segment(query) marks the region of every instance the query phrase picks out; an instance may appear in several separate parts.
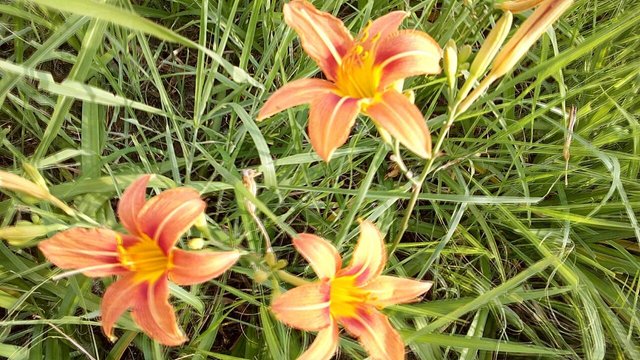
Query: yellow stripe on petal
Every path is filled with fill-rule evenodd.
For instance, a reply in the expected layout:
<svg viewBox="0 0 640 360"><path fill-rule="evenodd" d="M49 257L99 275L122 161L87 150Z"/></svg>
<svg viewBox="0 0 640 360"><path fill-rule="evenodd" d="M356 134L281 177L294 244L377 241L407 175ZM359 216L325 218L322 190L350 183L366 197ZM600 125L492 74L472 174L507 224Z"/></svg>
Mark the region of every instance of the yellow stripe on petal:
<svg viewBox="0 0 640 360"><path fill-rule="evenodd" d="M277 113L292 107L310 103L317 98L325 94L337 91L334 84L325 80L317 79L300 79L288 83L272 94L264 105L260 110L256 120L260 121L263 120Z"/></svg>
<svg viewBox="0 0 640 360"><path fill-rule="evenodd" d="M375 66L381 69L382 73L382 77L379 88L383 89L394 82L412 76L426 74L435 74L440 73L441 69L439 64L442 57L442 50L435 40L425 33L419 31L409 30L401 30L382 39L376 48L375 59Z"/></svg>
<svg viewBox="0 0 640 360"><path fill-rule="evenodd" d="M335 150L347 141L350 131L354 124L360 108L358 100L352 98L342 97L332 94L326 94L317 100L311 103L308 128L311 145L318 154L324 161L328 162Z"/></svg>
<svg viewBox="0 0 640 360"><path fill-rule="evenodd" d="M360 235L349 266L338 273L338 276L342 277L355 276L355 282L358 286L363 285L380 275L386 263L387 256L383 236L374 224L369 221L363 221L360 225Z"/></svg>
<svg viewBox="0 0 640 360"><path fill-rule="evenodd" d="M404 96L395 90L389 90L383 94L379 100L366 108L365 113L375 121L377 125L385 130L402 144L417 155L423 158L430 158L432 149L431 136L425 120L417 107L413 104Z"/></svg>
<svg viewBox="0 0 640 360"><path fill-rule="evenodd" d="M271 306L271 310L278 320L292 327L308 331L315 331L323 329L330 325L332 322L329 309L329 285L325 282L317 282L311 284L299 286L290 290L279 296L274 300Z"/></svg>
<svg viewBox="0 0 640 360"><path fill-rule="evenodd" d="M372 360L403 360L405 355L404 348L404 344L399 334L391 325L387 317L372 307L362 307L356 316L348 319L342 319L340 322L348 332L357 338L369 354Z"/></svg>
<svg viewBox="0 0 640 360"><path fill-rule="evenodd" d="M335 79L336 69L340 65L342 58L353 44L353 38L342 22L331 14L317 10L311 3L303 0L293 0L284 5L284 16L285 22L297 32L300 37L302 45L305 51L310 57L316 61L329 80Z"/></svg>
<svg viewBox="0 0 640 360"><path fill-rule="evenodd" d="M327 360L331 359L337 350L339 337L339 330L336 323L332 322L328 327L318 332L316 338L309 348L297 359L299 360Z"/></svg>
<svg viewBox="0 0 640 360"><path fill-rule="evenodd" d="M320 279L327 278L333 278L335 274L341 267L342 261L340 256L334 246L326 240L320 237L310 234L300 234L292 240L293 244L297 250L309 263Z"/></svg>
<svg viewBox="0 0 640 360"><path fill-rule="evenodd" d="M369 303L377 307L382 308L392 305L419 301L419 296L427 292L432 286L432 282L426 282L383 275L374 279L362 289L369 292Z"/></svg>

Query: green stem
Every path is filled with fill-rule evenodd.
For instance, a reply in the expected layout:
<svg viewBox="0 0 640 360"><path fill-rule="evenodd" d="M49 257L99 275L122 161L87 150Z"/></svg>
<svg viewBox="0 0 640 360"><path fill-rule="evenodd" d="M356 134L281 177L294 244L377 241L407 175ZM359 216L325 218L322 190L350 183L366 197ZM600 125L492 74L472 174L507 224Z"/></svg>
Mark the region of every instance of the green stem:
<svg viewBox="0 0 640 360"><path fill-rule="evenodd" d="M277 273L278 277L282 280L292 285L297 286L307 285L311 283L311 282L296 276L289 273L284 270L278 270Z"/></svg>
<svg viewBox="0 0 640 360"><path fill-rule="evenodd" d="M389 256L391 256L397 248L408 227L409 220L417 201L423 185L431 171L438 153L439 153L444 140L450 129L456 117L457 104L450 110L449 115L444 127L440 133L432 152L432 156L427 162L417 182L413 182L412 190L412 194L402 219L399 231L394 239L389 252Z"/></svg>

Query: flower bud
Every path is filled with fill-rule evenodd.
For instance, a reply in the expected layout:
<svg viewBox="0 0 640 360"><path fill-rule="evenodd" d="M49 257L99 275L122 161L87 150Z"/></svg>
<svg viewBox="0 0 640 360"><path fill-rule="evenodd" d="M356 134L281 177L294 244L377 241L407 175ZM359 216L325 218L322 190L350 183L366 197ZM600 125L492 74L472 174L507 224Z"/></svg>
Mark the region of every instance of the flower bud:
<svg viewBox="0 0 640 360"><path fill-rule="evenodd" d="M253 277L254 281L259 284L263 283L268 280L269 276L269 274L262 270L258 269L254 272Z"/></svg>
<svg viewBox="0 0 640 360"><path fill-rule="evenodd" d="M572 5L573 0L545 0L540 5L533 13L520 27L503 48L496 57L491 71L497 77L502 76L512 69L547 29L551 25Z"/></svg>
<svg viewBox="0 0 640 360"><path fill-rule="evenodd" d="M482 45L470 67L470 77L475 77L475 79L482 75L496 55L507 36L511 27L513 19L513 16L511 12L507 11L503 15L498 21L485 40Z"/></svg>
<svg viewBox="0 0 640 360"><path fill-rule="evenodd" d="M205 243L204 239L200 238L193 238L188 240L187 246L192 250L199 250L203 248L205 244Z"/></svg>
<svg viewBox="0 0 640 360"><path fill-rule="evenodd" d="M472 48L470 45L466 44L459 48L458 55L458 60L459 64L465 63L469 58L472 52Z"/></svg>
<svg viewBox="0 0 640 360"><path fill-rule="evenodd" d="M59 224L39 225L35 225L29 222L25 221L19 223L15 226L0 228L0 239L4 239L10 244L14 246L21 246L35 239L46 236L49 233L66 229L66 225Z"/></svg>
<svg viewBox="0 0 640 360"><path fill-rule="evenodd" d="M444 72L447 78L448 83L450 88L453 89L455 86L458 65L457 48L454 39L450 39L447 43L444 48Z"/></svg>
<svg viewBox="0 0 640 360"><path fill-rule="evenodd" d="M513 13L519 13L532 8L540 4L543 0L515 0L511 1L506 1L496 4L495 7L501 9L505 11L509 11Z"/></svg>
<svg viewBox="0 0 640 360"><path fill-rule="evenodd" d="M4 171L0 171L0 188L4 188L16 192L41 200L49 201L69 215L73 215L73 210L66 204L49 193L48 189L44 186L39 185L20 176ZM28 169L34 170L34 168L27 166ZM43 181L45 180L39 178Z"/></svg>

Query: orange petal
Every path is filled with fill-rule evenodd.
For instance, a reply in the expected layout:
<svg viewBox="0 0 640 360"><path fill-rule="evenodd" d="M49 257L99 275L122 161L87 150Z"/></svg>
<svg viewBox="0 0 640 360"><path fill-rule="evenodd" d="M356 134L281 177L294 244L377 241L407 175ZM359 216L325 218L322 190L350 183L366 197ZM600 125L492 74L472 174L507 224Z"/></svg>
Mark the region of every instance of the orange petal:
<svg viewBox="0 0 640 360"><path fill-rule="evenodd" d="M342 58L353 44L353 40L351 35L342 22L331 14L317 10L311 3L303 0L294 0L284 5L284 21L297 32L300 38L302 46L307 54L314 59L329 80L334 80L336 74L337 68L341 62Z"/></svg>
<svg viewBox="0 0 640 360"><path fill-rule="evenodd" d="M342 266L342 261L340 256L334 246L326 240L320 237L310 234L302 233L292 240L294 245L297 250L309 263L320 279L327 278L333 278L335 274Z"/></svg>
<svg viewBox="0 0 640 360"><path fill-rule="evenodd" d="M410 102L406 97L395 90L389 90L382 94L380 100L367 107L365 111L377 124L410 150L422 158L429 158L431 155L431 136L425 120L422 114L415 105Z"/></svg>
<svg viewBox="0 0 640 360"><path fill-rule="evenodd" d="M117 210L120 221L130 234L139 235L140 231L137 227L137 217L145 202L146 196L146 189L151 176L152 175L143 175L128 186L124 192L118 204L118 208Z"/></svg>
<svg viewBox="0 0 640 360"><path fill-rule="evenodd" d="M292 327L303 330L310 331L317 331L325 328L332 323L329 307L329 298L330 286L325 282L318 282L310 284L299 286L292 289L277 297L273 302L270 309L278 320Z"/></svg>
<svg viewBox="0 0 640 360"><path fill-rule="evenodd" d="M237 251L220 252L206 251L185 251L175 248L172 252L172 267L169 272L169 276L176 284L183 285L189 285L201 283L207 281L220 275L231 267L238 259L241 254Z"/></svg>
<svg viewBox="0 0 640 360"><path fill-rule="evenodd" d="M371 299L369 303L377 307L383 308L390 305L406 303L419 301L419 296L427 292L432 287L432 282L426 282L383 275L374 279L362 288L371 293Z"/></svg>
<svg viewBox="0 0 640 360"><path fill-rule="evenodd" d="M339 343L339 330L337 325L333 320L328 327L319 331L314 341L311 345L297 360L328 360L332 358L335 353Z"/></svg>
<svg viewBox="0 0 640 360"><path fill-rule="evenodd" d="M358 309L358 314L352 318L345 318L341 319L341 323L348 332L359 339L360 342L369 354L372 360L400 360L405 359L404 344L399 334L391 325L387 317L378 311L371 307Z"/></svg>
<svg viewBox="0 0 640 360"><path fill-rule="evenodd" d="M382 69L382 77L379 88L383 89L395 81L403 79L407 77L424 74L438 74L441 70L439 63L442 56L442 50L435 40L427 34L423 32L412 30L401 30L382 39L376 49L375 60L375 64Z"/></svg>
<svg viewBox="0 0 640 360"><path fill-rule="evenodd" d="M334 84L325 80L317 79L300 79L288 83L272 94L261 109L256 120L260 121L286 109L296 106L309 103L320 96L337 89Z"/></svg>
<svg viewBox="0 0 640 360"><path fill-rule="evenodd" d="M168 281L166 276L164 276L154 283L142 283L139 287L137 293L130 295L134 296L134 303L132 313L132 318L149 337L167 346L176 346L184 343L187 339L178 326L174 310L168 301L169 295Z"/></svg>
<svg viewBox="0 0 640 360"><path fill-rule="evenodd" d="M354 124L360 108L358 100L351 98L341 97L331 93L318 98L311 104L308 129L312 147L324 161L328 162L335 150L346 142L351 129Z"/></svg>
<svg viewBox="0 0 640 360"><path fill-rule="evenodd" d="M98 277L126 273L128 270L120 265L117 248L116 232L106 229L88 228L74 228L59 233L48 239L40 242L38 246L47 259L60 268L65 269L82 269L82 273L87 276Z"/></svg>
<svg viewBox="0 0 640 360"><path fill-rule="evenodd" d="M369 49L377 42L375 41L386 37L397 30L403 21L410 13L403 11L393 11L373 21L370 25L366 27L361 35L361 37L366 35L366 40L365 38L362 45L365 49Z"/></svg>
<svg viewBox="0 0 640 360"><path fill-rule="evenodd" d="M101 305L101 321L104 333L108 337L113 340L113 326L123 312L133 305L133 295L137 293L140 284L134 281L135 275L134 273L129 273L110 285L105 292Z"/></svg>
<svg viewBox="0 0 640 360"><path fill-rule="evenodd" d="M338 273L338 276L356 276L356 284L363 285L380 275L386 263L386 250L384 244L384 240L382 235L374 224L369 221L363 221L360 225L360 235L349 266Z"/></svg>
<svg viewBox="0 0 640 360"><path fill-rule="evenodd" d="M205 208L205 202L201 200L198 192L190 188L182 187L164 191L158 195L150 199L141 210L138 219L138 225L144 234L157 241L159 246L167 253L174 245L182 234L188 230Z"/></svg>

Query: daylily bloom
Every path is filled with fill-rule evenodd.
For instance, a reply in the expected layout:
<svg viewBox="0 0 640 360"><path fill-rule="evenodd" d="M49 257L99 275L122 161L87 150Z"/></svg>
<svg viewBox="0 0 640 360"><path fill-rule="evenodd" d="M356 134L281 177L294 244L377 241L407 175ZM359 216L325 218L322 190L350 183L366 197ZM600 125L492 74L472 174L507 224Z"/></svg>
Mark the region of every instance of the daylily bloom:
<svg viewBox="0 0 640 360"><path fill-rule="evenodd" d="M355 39L340 20L328 13L319 11L306 0L294 0L284 5L284 21L299 34L302 47L318 65L327 79L301 79L290 82L272 94L259 113L258 120L262 120L288 108L303 104L310 104L308 132L312 146L322 159L329 161L334 151L346 142L357 115L363 113L373 119L374 123L416 154L424 158L431 157L431 137L425 121L419 109L397 90L394 84L408 77L423 74L436 74L441 71L439 62L443 52L438 44L424 32L412 30L397 30L408 13L401 11L392 12L368 24Z"/></svg>
<svg viewBox="0 0 640 360"><path fill-rule="evenodd" d="M113 339L113 324L128 308L132 308L132 318L146 334L160 343L171 346L179 345L187 339L177 324L173 307L169 303L169 279L179 285L190 285L204 282L218 276L231 267L239 257L239 252L186 251L175 248L176 243L184 232L188 230L205 208L205 203L194 189L183 187L165 191L145 202L146 189L150 176L146 175L133 182L125 191L118 205L118 215L122 224L129 233L125 234L102 228L75 228L57 234L51 238L40 243L39 248L52 263L63 269L73 269L90 277L119 276L118 280L106 289L101 306L102 326L106 335Z"/></svg>
<svg viewBox="0 0 640 360"><path fill-rule="evenodd" d="M357 337L372 359L383 360L404 359L404 344L398 333L391 325L388 318L378 310L390 305L418 301L420 296L431 288L432 283L381 275L386 262L386 254L383 237L374 224L368 221L363 221L360 226L360 236L349 265L342 269L342 259L333 245L325 239L309 234L301 234L293 239L294 246L309 263L320 279L316 282L296 287L277 297L272 303L271 310L279 320L295 328L307 331L319 331L315 341L299 359L315 360L330 359L337 350L339 334L338 324L342 325L348 333Z"/></svg>

